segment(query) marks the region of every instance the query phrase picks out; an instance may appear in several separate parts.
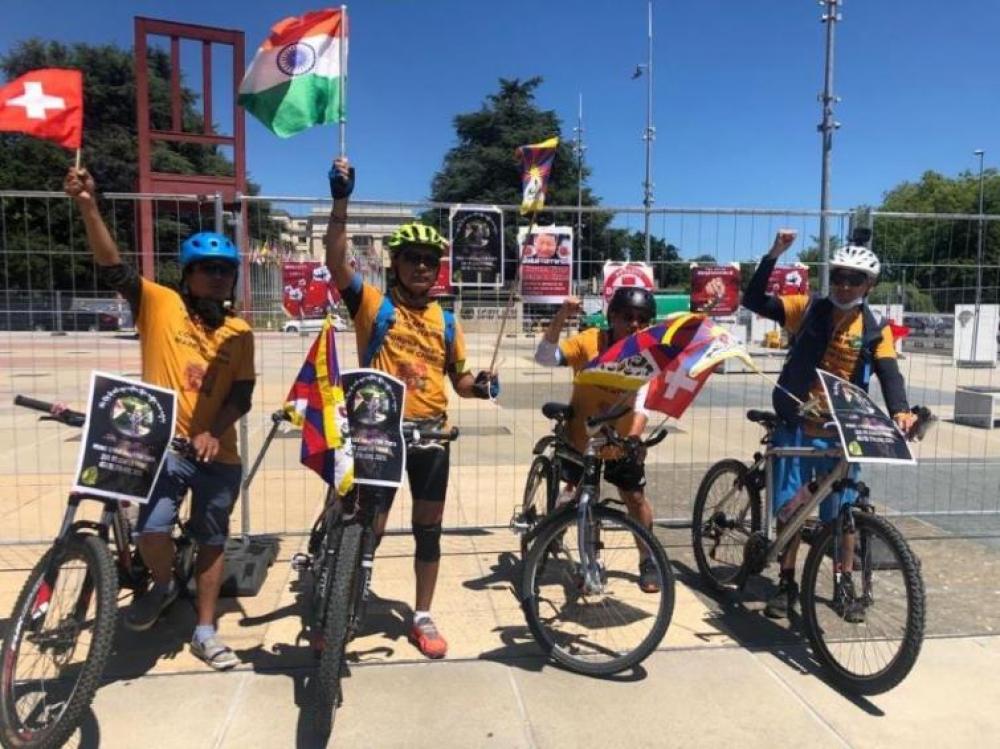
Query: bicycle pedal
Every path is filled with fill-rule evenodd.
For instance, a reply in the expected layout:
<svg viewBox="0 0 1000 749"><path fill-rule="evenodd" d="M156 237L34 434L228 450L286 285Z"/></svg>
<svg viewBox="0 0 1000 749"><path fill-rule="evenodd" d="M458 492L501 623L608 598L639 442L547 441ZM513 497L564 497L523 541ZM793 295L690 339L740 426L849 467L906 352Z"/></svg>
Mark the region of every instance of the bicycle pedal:
<svg viewBox="0 0 1000 749"><path fill-rule="evenodd" d="M291 568L295 571L301 572L302 571L311 569L312 565L312 558L309 554L297 553L293 555L290 561Z"/></svg>

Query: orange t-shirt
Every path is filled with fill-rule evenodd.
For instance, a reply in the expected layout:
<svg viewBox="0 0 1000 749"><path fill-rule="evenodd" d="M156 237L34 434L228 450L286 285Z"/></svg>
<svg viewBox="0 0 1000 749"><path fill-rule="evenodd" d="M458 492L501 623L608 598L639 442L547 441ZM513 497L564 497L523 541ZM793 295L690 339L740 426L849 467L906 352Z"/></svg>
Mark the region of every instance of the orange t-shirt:
<svg viewBox="0 0 1000 749"><path fill-rule="evenodd" d="M209 331L192 320L178 292L142 278L139 313L136 325L140 340L143 381L172 390L177 394L177 433L190 438L210 429L234 382L255 380L253 335L250 326L241 318L228 316L219 328ZM216 461L239 465L235 428L231 425L220 437L220 448Z"/></svg>
<svg viewBox="0 0 1000 749"><path fill-rule="evenodd" d="M850 381L856 367L863 340L863 320L860 306L848 311L833 309L834 329L828 346L820 362L820 368L846 380ZM807 295L792 295L780 297L785 313L785 329L791 334L796 334L802 322L810 299ZM874 353L876 359L896 357L893 338L890 330L886 327ZM810 397L823 396L823 389L817 377L810 390Z"/></svg>
<svg viewBox="0 0 1000 749"><path fill-rule="evenodd" d="M588 384L574 384L570 401L574 414L568 425L570 439L575 448L581 452L586 448L587 438L585 422L587 418L602 413L618 403L626 391ZM573 371L574 375L608 346L607 333L595 327L564 340L559 346L562 355ZM621 435L628 435L636 413L630 411L615 422L615 429ZM634 408L636 395L632 392L625 402Z"/></svg>
<svg viewBox="0 0 1000 749"><path fill-rule="evenodd" d="M444 315L439 303L432 302L423 308L412 308L395 302L395 321L370 365L403 381L406 386L404 418L413 420L430 419L446 414L448 401L445 385L445 368ZM372 333L373 325L384 296L376 287L363 283L359 306L354 318L358 351L365 352ZM461 374L467 371L464 336L456 318L453 346L454 372Z"/></svg>

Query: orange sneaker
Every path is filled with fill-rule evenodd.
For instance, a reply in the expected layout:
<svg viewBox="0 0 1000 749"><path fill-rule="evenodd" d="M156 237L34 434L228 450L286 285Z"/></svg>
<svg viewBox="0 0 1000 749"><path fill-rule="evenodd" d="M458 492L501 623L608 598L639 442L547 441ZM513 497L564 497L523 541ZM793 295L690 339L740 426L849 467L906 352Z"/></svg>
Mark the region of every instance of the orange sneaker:
<svg viewBox="0 0 1000 749"><path fill-rule="evenodd" d="M424 617L414 623L411 628L410 639L426 657L434 659L443 658L447 651L447 642L440 634L431 617Z"/></svg>

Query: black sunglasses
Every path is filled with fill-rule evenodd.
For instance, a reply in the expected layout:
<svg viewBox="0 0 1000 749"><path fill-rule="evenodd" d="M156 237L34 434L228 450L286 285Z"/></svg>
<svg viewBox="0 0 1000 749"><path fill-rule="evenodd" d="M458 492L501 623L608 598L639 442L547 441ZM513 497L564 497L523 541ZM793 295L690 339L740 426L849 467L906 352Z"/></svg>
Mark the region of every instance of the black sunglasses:
<svg viewBox="0 0 1000 749"><path fill-rule="evenodd" d="M835 285L858 286L863 285L869 276L861 272L843 271L839 270L831 273L830 278L831 283Z"/></svg>
<svg viewBox="0 0 1000 749"><path fill-rule="evenodd" d="M414 266L421 265L429 267L435 267L440 265L440 255L432 251L404 250L401 254L401 259L406 262Z"/></svg>
<svg viewBox="0 0 1000 749"><path fill-rule="evenodd" d="M637 322L643 325L647 325L650 321L650 319L645 313L635 312L623 311L617 313L625 323Z"/></svg>
<svg viewBox="0 0 1000 749"><path fill-rule="evenodd" d="M207 275L226 277L236 274L236 267L229 263L218 261L208 261L197 263L195 267L198 271Z"/></svg>

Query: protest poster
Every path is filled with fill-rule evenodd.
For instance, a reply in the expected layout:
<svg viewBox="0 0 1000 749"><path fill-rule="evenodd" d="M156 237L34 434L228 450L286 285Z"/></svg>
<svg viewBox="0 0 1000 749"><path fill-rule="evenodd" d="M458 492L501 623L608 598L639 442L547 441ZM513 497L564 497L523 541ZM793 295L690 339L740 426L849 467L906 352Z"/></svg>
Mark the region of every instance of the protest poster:
<svg viewBox="0 0 1000 749"><path fill-rule="evenodd" d="M174 392L138 381L94 371L91 378L89 399L73 490L89 495L142 503L148 501L174 433L176 414L176 396Z"/></svg>
<svg viewBox="0 0 1000 749"><path fill-rule="evenodd" d="M739 307L740 289L740 270L738 264L726 265L703 265L691 264L691 284L690 305L691 311L717 317L733 315Z"/></svg>
<svg viewBox="0 0 1000 749"><path fill-rule="evenodd" d="M524 302L556 304L560 303L572 292L573 231L571 227L550 226L536 227L528 235L528 227L518 228L518 241L520 249L521 294Z"/></svg>
<svg viewBox="0 0 1000 749"><path fill-rule="evenodd" d="M911 464L915 462L905 438L891 418L878 408L869 395L863 389L824 370L817 369L836 427L848 461L852 463L894 463Z"/></svg>
<svg viewBox="0 0 1000 749"><path fill-rule="evenodd" d="M301 262L286 262L282 264L283 308L288 315L297 319L316 319L325 317L329 309L335 301L332 295L331 275L326 266L318 261L305 261Z"/></svg>
<svg viewBox="0 0 1000 749"><path fill-rule="evenodd" d="M403 382L379 370L362 368L341 371L341 382L344 392L354 456L354 480L356 484L397 487L402 483L406 460L406 451L402 428L406 387Z"/></svg>
<svg viewBox="0 0 1000 749"><path fill-rule="evenodd" d="M769 295L783 296L809 293L809 267L803 263L787 266L776 266L772 271L769 277L766 292Z"/></svg>
<svg viewBox="0 0 1000 749"><path fill-rule="evenodd" d="M450 260L452 284L457 287L501 287L504 280L504 246L503 213L497 206L463 206L459 205L450 209L450 229L451 243Z"/></svg>
<svg viewBox="0 0 1000 749"><path fill-rule="evenodd" d="M615 290L620 286L639 286L653 291L655 285L653 269L651 265L643 263L612 261L606 261L603 268L603 276L602 293L605 311Z"/></svg>

